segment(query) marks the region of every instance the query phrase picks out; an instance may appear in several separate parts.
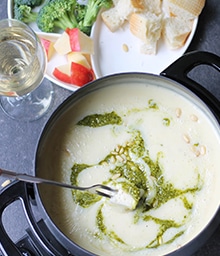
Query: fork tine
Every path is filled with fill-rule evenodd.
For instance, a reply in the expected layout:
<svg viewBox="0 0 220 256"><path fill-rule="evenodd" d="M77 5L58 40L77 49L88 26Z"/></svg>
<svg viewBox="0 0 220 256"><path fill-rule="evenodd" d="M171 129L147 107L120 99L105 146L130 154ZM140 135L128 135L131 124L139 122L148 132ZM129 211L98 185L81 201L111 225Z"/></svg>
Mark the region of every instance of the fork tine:
<svg viewBox="0 0 220 256"><path fill-rule="evenodd" d="M95 189L99 189L106 190L112 192L117 192L117 190L108 186L101 184L97 184L93 186L97 188Z"/></svg>
<svg viewBox="0 0 220 256"><path fill-rule="evenodd" d="M96 194L98 194L98 195L110 198L113 197L111 195L104 193L100 191L96 190Z"/></svg>
<svg viewBox="0 0 220 256"><path fill-rule="evenodd" d="M112 194L117 192L117 190L105 185L100 184L96 184L96 185L91 186L89 190L91 192L99 195L102 196L110 198L114 195Z"/></svg>

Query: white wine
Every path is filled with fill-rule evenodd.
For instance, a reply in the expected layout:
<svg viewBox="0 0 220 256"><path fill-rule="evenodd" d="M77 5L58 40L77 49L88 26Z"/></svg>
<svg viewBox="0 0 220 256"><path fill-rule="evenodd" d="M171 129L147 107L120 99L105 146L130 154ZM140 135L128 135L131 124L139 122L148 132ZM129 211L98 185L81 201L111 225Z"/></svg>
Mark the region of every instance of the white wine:
<svg viewBox="0 0 220 256"><path fill-rule="evenodd" d="M28 26L24 23L14 19L4 19L0 21L0 100L0 108L10 117L17 120L30 121L36 120L46 113L52 101L53 87L46 79L42 81L44 77L47 62L45 50L35 32Z"/></svg>
<svg viewBox="0 0 220 256"><path fill-rule="evenodd" d="M44 76L44 74L46 63L45 53L38 38L30 31L26 30L22 27L14 26L2 29L0 35L0 94L8 96L20 96L28 93L36 88L40 83Z"/></svg>

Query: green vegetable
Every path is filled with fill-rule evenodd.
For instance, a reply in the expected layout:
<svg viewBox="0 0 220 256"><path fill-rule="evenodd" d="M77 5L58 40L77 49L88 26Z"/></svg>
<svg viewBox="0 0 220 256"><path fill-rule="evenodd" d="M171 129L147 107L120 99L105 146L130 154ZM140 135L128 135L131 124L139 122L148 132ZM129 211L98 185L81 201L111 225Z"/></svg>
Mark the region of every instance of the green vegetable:
<svg viewBox="0 0 220 256"><path fill-rule="evenodd" d="M38 6L42 4L43 0L14 0L14 4L17 5L26 5L32 7L32 8Z"/></svg>
<svg viewBox="0 0 220 256"><path fill-rule="evenodd" d="M14 8L14 18L21 21L25 23L29 23L34 22L36 21L37 17L38 14L35 12L33 12L31 7L27 5L15 5Z"/></svg>
<svg viewBox="0 0 220 256"><path fill-rule="evenodd" d="M88 3L86 8L86 12L83 23L83 26L88 27L92 27L93 23L95 22L99 12L101 8L105 8L107 9L111 7L112 7L113 3L112 0L88 0Z"/></svg>
<svg viewBox="0 0 220 256"><path fill-rule="evenodd" d="M58 28L65 30L67 28L79 28L83 32L89 35L91 31L91 28L97 17L99 10L103 7L111 7L113 3L112 4L112 0L89 0L88 5L81 5L75 0L48 0L42 7L39 12L37 20L37 24L40 30L47 32L54 32L55 29Z"/></svg>
<svg viewBox="0 0 220 256"><path fill-rule="evenodd" d="M67 28L71 28L78 27L78 22L75 16L74 11L76 9L78 10L77 6L79 5L76 0L49 0L42 6L38 14L37 20L37 24L40 30L44 31L45 32L54 32L55 29L58 28L65 30Z"/></svg>
<svg viewBox="0 0 220 256"><path fill-rule="evenodd" d="M44 0L14 0L14 18L22 21L26 23L36 22L39 29L44 32L54 32L58 29L66 30L68 28L79 28L80 30L90 36L92 26L96 19L101 8L109 8L113 6L112 0L89 0L87 5L79 4L77 0L46 0L42 7L41 6L38 13L33 12L32 9L37 6L41 5Z"/></svg>

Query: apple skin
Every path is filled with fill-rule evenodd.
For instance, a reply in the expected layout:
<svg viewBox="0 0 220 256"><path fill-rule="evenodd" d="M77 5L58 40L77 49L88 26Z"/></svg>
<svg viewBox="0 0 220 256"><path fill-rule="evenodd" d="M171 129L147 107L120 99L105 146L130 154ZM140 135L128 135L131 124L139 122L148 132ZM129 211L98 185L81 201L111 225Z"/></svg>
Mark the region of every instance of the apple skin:
<svg viewBox="0 0 220 256"><path fill-rule="evenodd" d="M79 52L85 54L93 54L94 52L94 44L92 38L91 38L82 32L77 28L72 28L74 29L66 29L57 40L54 45L54 47L58 54L63 55L65 55L71 52Z"/></svg>
<svg viewBox="0 0 220 256"><path fill-rule="evenodd" d="M53 42L49 40L44 38L40 38L40 40L44 48L46 53L47 58L48 62L54 54L55 53L54 44Z"/></svg>
<svg viewBox="0 0 220 256"><path fill-rule="evenodd" d="M72 28L74 29L68 29L67 28L66 33L68 33L70 42L71 51L76 52L78 52L88 54L93 54L94 52L94 44L92 38L91 38L77 28Z"/></svg>
<svg viewBox="0 0 220 256"><path fill-rule="evenodd" d="M56 67L53 72L53 75L59 80L65 83L71 84L71 66L68 62L68 64L65 64L61 66Z"/></svg>
<svg viewBox="0 0 220 256"><path fill-rule="evenodd" d="M95 77L94 74L93 70L90 68L90 69L78 63L72 62L71 65L71 83L80 86L82 86L94 80Z"/></svg>
<svg viewBox="0 0 220 256"><path fill-rule="evenodd" d="M85 57L82 53L76 52L70 52L69 54L68 52L67 59L69 63L74 62L82 65L85 66L85 67L90 69L91 67L91 66L86 56Z"/></svg>
<svg viewBox="0 0 220 256"><path fill-rule="evenodd" d="M90 68L88 68L78 63L72 62L68 62L70 63L59 66L54 69L53 74L57 79L65 83L76 85L81 87L82 86L94 80L95 78L93 70Z"/></svg>

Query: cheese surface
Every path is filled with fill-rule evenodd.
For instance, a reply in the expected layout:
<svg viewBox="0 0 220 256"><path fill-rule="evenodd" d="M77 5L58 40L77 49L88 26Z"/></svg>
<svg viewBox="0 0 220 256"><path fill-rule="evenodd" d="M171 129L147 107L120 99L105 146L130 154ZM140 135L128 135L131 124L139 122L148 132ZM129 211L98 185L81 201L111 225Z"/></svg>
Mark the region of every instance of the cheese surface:
<svg viewBox="0 0 220 256"><path fill-rule="evenodd" d="M38 168L44 170L49 169L49 175L64 182L82 186L88 186L99 183L123 189L126 193L110 200L106 198L77 191L71 191L66 189L42 187L40 193L47 210L52 219L65 235L82 247L98 255L138 255L163 255L171 252L183 246L197 235L212 218L219 205L217 194L220 175L218 171L220 146L219 125L206 107L201 103L197 103L196 97L191 99L184 91L177 92L164 87L156 86L150 83L143 84L136 83L120 84L113 87L106 87L86 96L67 111L57 123L48 137L48 142L41 153L51 156L39 162ZM46 199L53 195L52 201Z"/></svg>

